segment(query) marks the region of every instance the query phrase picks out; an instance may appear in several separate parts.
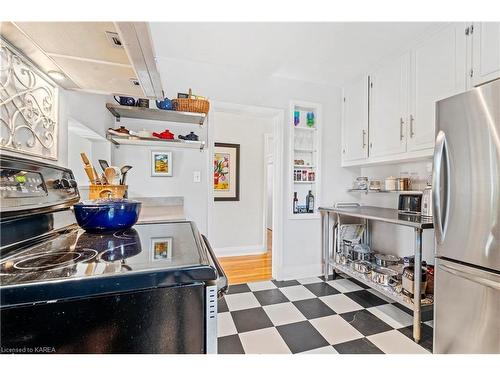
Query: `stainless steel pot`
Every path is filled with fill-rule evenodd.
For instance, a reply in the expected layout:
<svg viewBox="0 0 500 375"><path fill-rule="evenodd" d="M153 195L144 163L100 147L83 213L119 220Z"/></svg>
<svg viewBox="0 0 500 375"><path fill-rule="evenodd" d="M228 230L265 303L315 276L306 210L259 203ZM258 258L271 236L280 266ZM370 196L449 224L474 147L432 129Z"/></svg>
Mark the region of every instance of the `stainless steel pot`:
<svg viewBox="0 0 500 375"><path fill-rule="evenodd" d="M362 261L356 261L352 263L352 266L355 271L365 274L369 274L371 270L372 266L370 262L364 261L360 260Z"/></svg>
<svg viewBox="0 0 500 375"><path fill-rule="evenodd" d="M335 258L336 263L340 264L345 266L346 265L349 263L349 259L348 259L347 255L340 253L336 253L336 260Z"/></svg>
<svg viewBox="0 0 500 375"><path fill-rule="evenodd" d="M351 253L351 255L353 260L359 260L370 261L372 256L372 252L369 246L365 244L357 244L352 248Z"/></svg>
<svg viewBox="0 0 500 375"><path fill-rule="evenodd" d="M387 254L381 254L379 253L374 255L376 265L382 267L386 267L397 264L402 260L398 257L393 255Z"/></svg>
<svg viewBox="0 0 500 375"><path fill-rule="evenodd" d="M391 269L383 267L376 267L371 270L371 280L376 283L381 285L388 286L390 285L391 279L393 277L397 275L397 272Z"/></svg>

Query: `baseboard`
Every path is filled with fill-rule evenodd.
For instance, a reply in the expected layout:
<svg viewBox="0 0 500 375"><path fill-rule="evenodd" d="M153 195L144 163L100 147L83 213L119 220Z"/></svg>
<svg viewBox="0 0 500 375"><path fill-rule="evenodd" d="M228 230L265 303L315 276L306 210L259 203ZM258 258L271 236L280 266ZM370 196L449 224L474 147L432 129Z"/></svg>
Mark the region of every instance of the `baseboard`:
<svg viewBox="0 0 500 375"><path fill-rule="evenodd" d="M263 245L253 245L251 246L242 246L232 247L214 248L215 253L219 257L234 256L253 255L257 255L262 254L267 252L267 246Z"/></svg>
<svg viewBox="0 0 500 375"><path fill-rule="evenodd" d="M276 277L279 280L288 280L304 278L312 277L316 277L322 275L322 264L310 264L308 265L287 266L283 266L279 273Z"/></svg>

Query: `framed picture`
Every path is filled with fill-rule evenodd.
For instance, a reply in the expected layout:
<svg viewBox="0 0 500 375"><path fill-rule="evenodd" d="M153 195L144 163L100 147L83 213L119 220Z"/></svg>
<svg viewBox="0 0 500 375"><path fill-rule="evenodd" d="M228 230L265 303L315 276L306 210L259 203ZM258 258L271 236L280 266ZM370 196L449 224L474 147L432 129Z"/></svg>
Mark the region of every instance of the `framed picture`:
<svg viewBox="0 0 500 375"><path fill-rule="evenodd" d="M173 237L161 237L159 238L151 238L152 258L153 261L166 260L171 260L172 256L172 249Z"/></svg>
<svg viewBox="0 0 500 375"><path fill-rule="evenodd" d="M161 176L159 177L165 176L169 177L173 175L172 172L173 168L172 157L172 152L160 151L151 151L151 176Z"/></svg>
<svg viewBox="0 0 500 375"><path fill-rule="evenodd" d="M214 168L214 201L239 201L239 168L240 146L239 144L220 143L215 143L213 164Z"/></svg>

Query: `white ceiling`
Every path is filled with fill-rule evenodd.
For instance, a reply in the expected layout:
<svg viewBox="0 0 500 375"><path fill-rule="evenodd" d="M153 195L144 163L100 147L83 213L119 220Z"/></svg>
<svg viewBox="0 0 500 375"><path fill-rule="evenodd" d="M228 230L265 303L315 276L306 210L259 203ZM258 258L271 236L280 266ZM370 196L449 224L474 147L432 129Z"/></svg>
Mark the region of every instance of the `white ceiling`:
<svg viewBox="0 0 500 375"><path fill-rule="evenodd" d="M411 43L443 26L443 23L392 23L388 22L352 23L333 22L329 23L162 23L151 23L151 32L157 58L174 59L208 64L218 68L230 67L244 70L251 70L253 74L280 77L336 86L340 86L347 81L364 72L391 54L403 50ZM167 82L169 77L163 77Z"/></svg>

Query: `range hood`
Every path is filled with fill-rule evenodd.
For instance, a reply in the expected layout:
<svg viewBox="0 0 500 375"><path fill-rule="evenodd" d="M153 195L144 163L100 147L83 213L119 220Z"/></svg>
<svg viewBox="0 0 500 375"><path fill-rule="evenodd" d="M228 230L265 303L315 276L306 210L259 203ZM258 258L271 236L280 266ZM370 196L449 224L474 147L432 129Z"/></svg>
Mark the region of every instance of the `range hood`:
<svg viewBox="0 0 500 375"><path fill-rule="evenodd" d="M156 66L151 36L148 24L144 22L116 22L115 25L128 56L133 66L145 96L151 98L163 99L163 92L159 73Z"/></svg>
<svg viewBox="0 0 500 375"><path fill-rule="evenodd" d="M43 71L53 78L59 85L67 89L106 94L130 95L135 97L162 98L162 90L160 76L156 66L148 23L142 22L1 22L0 27L0 35L7 41L23 53Z"/></svg>

